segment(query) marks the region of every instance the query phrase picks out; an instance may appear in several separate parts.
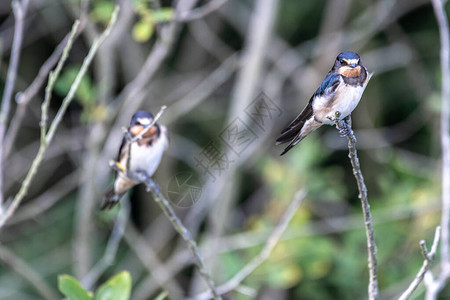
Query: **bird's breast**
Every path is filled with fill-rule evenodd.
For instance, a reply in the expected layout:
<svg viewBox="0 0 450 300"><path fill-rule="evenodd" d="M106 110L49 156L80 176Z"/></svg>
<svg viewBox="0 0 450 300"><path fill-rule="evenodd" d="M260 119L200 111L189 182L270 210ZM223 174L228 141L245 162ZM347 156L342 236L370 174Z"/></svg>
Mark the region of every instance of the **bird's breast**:
<svg viewBox="0 0 450 300"><path fill-rule="evenodd" d="M149 177L153 175L158 167L163 155L164 151L167 146L168 141L166 136L161 134L159 138L155 140L150 144L145 142L145 138L139 142L133 143L131 147L130 170L134 172L139 171L145 171ZM128 161L128 155L125 155L121 161L121 164L125 166ZM126 144L125 147L129 147Z"/></svg>
<svg viewBox="0 0 450 300"><path fill-rule="evenodd" d="M333 116L338 110L341 114L341 119L351 114L358 104L364 91L366 85L360 86L353 86L345 84L341 84L336 90L335 94L331 97L322 96L315 99L313 106L315 118L319 121L323 123L332 125L334 123L328 118Z"/></svg>

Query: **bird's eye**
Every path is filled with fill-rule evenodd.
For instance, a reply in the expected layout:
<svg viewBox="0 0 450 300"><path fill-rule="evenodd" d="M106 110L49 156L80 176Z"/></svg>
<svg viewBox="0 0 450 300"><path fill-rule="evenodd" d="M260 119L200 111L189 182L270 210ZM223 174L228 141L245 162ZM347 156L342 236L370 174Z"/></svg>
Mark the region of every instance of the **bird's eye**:
<svg viewBox="0 0 450 300"><path fill-rule="evenodd" d="M340 59L339 61L341 65L346 65L347 64L345 60L344 59Z"/></svg>

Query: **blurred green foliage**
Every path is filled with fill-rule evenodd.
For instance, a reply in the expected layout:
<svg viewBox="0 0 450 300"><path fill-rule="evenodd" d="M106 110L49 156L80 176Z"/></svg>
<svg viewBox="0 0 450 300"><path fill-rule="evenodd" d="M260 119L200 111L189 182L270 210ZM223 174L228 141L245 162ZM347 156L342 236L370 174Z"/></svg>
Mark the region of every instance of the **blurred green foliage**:
<svg viewBox="0 0 450 300"><path fill-rule="evenodd" d="M135 40L139 42L146 42L152 37L156 24L169 21L173 18L174 14L172 8L168 8L150 9L148 1L144 0L134 0L134 4L136 12L139 16L139 19L133 27L132 35Z"/></svg>
<svg viewBox="0 0 450 300"><path fill-rule="evenodd" d="M275 64L290 67L288 52L304 63L283 82L281 93L273 98L283 111L262 151L244 163L234 176L239 188L232 215L227 221L224 236L245 235L248 244L219 254L213 259L221 267L214 273L220 283L233 276L262 249L266 236L276 225L291 199L299 189L306 188L308 193L281 241L268 260L243 282L257 291L263 287L287 293L286 300L366 299L368 278L366 240L356 186L345 146L340 148L337 130L325 126L309 136L287 155L280 158L281 147L273 146L275 137L305 104L333 62L324 60L316 41L331 1L280 1L274 36L282 39L288 48L271 56L287 59L280 62L272 57L264 74L272 72ZM364 11L383 1L351 1L343 27L340 50L353 49L361 54L364 64L375 73L353 115L354 127L358 135L358 152L369 191L369 198L374 219L379 261L379 282L383 299L394 299L414 277L423 262L418 242L424 238L429 246L435 227L440 221L440 154L439 145L440 81L438 33L431 7L427 1L398 0L385 16L383 8L361 16ZM155 110L162 104L170 105L165 115L170 115L171 105L194 89L189 84L209 77L197 78L198 74L210 74L217 66L222 53L242 50L249 15L243 8L251 1L228 1L224 9L233 11L228 16L214 15L204 22L219 41L209 40L203 45L195 34L195 21L186 25L142 108ZM75 263L68 259L76 246L73 242L77 225L74 221L81 191L77 188L67 193L42 214L6 228L0 241L37 270L48 284L56 289L58 274L72 273ZM224 129L235 77L233 77L195 108L168 124L173 139L170 151L156 175L162 187L180 170L184 170L194 155L192 148L202 147ZM167 6L155 7L152 1L135 0L132 7L134 14L126 31L127 39L120 40L117 53L127 59L117 63L117 86L110 87L115 93L135 76L152 46L150 42L158 33L155 27L174 18L174 11ZM100 280L119 274L99 287L95 295L84 291L74 278L62 275L59 282L60 291L70 299L108 299L111 292L115 299L128 299L133 276L133 285L146 285L148 272L129 244L122 242L114 263ZM149 244L159 249L158 255L163 261L180 247L173 238L166 245L152 244L161 239L161 233L171 234L159 217L160 211L138 187L132 194L132 222L144 232L150 225L157 227L145 232ZM97 103L99 84L94 71L84 77L76 94L77 105L70 108L66 126L89 132L89 125L105 119L106 109ZM86 135L65 131L65 137L82 146L76 151L56 158L51 155L29 196L29 205L65 174L85 164ZM65 24L34 44L42 33L32 35L23 51L19 82L33 79L43 59L35 53L50 53L72 21L66 14L68 10L64 5L51 15ZM22 176L15 166L33 156L22 149L39 139L39 100L31 103L28 123L18 141L18 158L10 168L11 181L20 182ZM37 299L32 288L8 268L0 268L0 299ZM92 253L95 262L102 257L119 207L109 213L95 213ZM81 38L55 86L55 96L65 97L79 69L86 46ZM89 20L98 27L106 24L115 6L115 1L93 0L90 4ZM53 3L34 14L40 30L54 27L46 12L59 6ZM184 289L188 291L195 271L189 265L175 276ZM405 46L404 53L384 52L399 44ZM197 209L195 207L176 210L181 217ZM200 224L200 236L207 231L208 221ZM412 299L423 299L423 289L419 288ZM95 193L100 202L104 187L96 187ZM250 297L232 292L233 299L250 299ZM298 83L307 79L311 81L299 91ZM441 299L450 299L448 287L441 295ZM367 28L375 28L380 20L384 23L372 34ZM0 12L9 11L9 6L2 3ZM55 148L69 149L75 145L63 145ZM368 33L367 37L354 36L358 32ZM180 91L176 88L184 85L190 87ZM326 37L320 46L328 47ZM219 195L217 203L228 196ZM2 18L7 20L9 15L3 12ZM7 65L5 55L1 65ZM126 268L130 273L118 273ZM80 178L81 186L86 178Z"/></svg>

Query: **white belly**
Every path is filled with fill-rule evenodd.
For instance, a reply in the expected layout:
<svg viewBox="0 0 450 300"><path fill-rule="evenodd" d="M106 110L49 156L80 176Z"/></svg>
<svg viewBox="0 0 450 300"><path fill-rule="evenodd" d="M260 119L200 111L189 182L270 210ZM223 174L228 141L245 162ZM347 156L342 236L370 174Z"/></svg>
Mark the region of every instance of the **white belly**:
<svg viewBox="0 0 450 300"><path fill-rule="evenodd" d="M328 118L334 116L335 112L339 111L341 114L340 118L344 118L351 114L358 104L370 78L371 74L370 73L363 86L353 86L347 85L342 82L337 89L333 98L319 97L316 98L313 104L314 115L317 120L325 124L333 125L334 123Z"/></svg>
<svg viewBox="0 0 450 300"><path fill-rule="evenodd" d="M168 140L164 134L161 134L160 138L154 143L149 147L145 145L140 145L137 143L133 143L131 150L130 170L134 172L139 171L145 171L150 177L154 174L159 165L163 155L164 151L168 144Z"/></svg>
<svg viewBox="0 0 450 300"><path fill-rule="evenodd" d="M341 118L344 118L351 114L358 104L364 91L365 86L358 86L356 87L348 86L342 88L342 91L336 91L336 95L332 105L331 104L330 110L333 115L338 110L341 114Z"/></svg>

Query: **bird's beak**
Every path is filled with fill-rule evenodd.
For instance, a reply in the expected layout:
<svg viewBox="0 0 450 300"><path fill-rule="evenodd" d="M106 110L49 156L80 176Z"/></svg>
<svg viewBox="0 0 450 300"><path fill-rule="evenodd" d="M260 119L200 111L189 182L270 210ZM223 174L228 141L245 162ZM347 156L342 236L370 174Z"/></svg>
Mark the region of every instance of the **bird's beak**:
<svg viewBox="0 0 450 300"><path fill-rule="evenodd" d="M349 67L354 68L358 65L355 64L352 64L348 65Z"/></svg>

